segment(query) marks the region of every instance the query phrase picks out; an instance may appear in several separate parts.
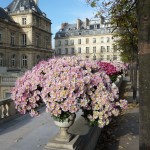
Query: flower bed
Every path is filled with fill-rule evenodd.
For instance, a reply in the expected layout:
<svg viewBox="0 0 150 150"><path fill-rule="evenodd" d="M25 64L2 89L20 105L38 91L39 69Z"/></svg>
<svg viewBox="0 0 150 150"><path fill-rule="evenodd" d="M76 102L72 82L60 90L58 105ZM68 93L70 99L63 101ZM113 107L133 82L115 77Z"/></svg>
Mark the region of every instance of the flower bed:
<svg viewBox="0 0 150 150"><path fill-rule="evenodd" d="M22 77L17 80L16 85L12 90L12 98L15 102L16 108L20 113L24 114L27 112L29 112L31 116L37 116L39 112L38 113L37 109L40 103L43 102L46 104L46 111L51 113L52 117L54 117L62 121L70 115L70 114L75 113L82 109L84 114L83 115L90 123L92 125L96 125L100 127L103 127L108 124L113 116L117 116L121 109L125 109L127 106L126 100L119 100L118 93L118 88L112 85L109 76L98 66L96 62L88 60L82 60L76 57L64 57L62 58L49 59L48 61L43 61L34 67L31 71L27 71Z"/></svg>

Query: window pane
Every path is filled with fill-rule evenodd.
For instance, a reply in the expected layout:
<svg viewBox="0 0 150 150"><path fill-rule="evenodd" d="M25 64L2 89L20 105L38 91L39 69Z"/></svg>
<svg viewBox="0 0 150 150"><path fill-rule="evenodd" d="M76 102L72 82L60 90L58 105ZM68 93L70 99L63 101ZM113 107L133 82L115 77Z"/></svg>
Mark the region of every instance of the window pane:
<svg viewBox="0 0 150 150"><path fill-rule="evenodd" d="M65 54L68 54L68 48L65 48Z"/></svg>
<svg viewBox="0 0 150 150"><path fill-rule="evenodd" d="M86 47L86 52L88 55L89 51L89 47Z"/></svg>
<svg viewBox="0 0 150 150"><path fill-rule="evenodd" d="M86 44L90 43L89 42L89 38L86 38Z"/></svg>
<svg viewBox="0 0 150 150"><path fill-rule="evenodd" d="M96 38L93 38L93 43L96 43Z"/></svg>
<svg viewBox="0 0 150 150"><path fill-rule="evenodd" d="M78 47L78 53L81 53L81 49L82 48Z"/></svg>
<svg viewBox="0 0 150 150"><path fill-rule="evenodd" d="M26 40L27 42L26 35L26 34L22 34L22 45L26 45Z"/></svg>
<svg viewBox="0 0 150 150"><path fill-rule="evenodd" d="M110 52L110 46L107 46L107 52Z"/></svg>
<svg viewBox="0 0 150 150"><path fill-rule="evenodd" d="M65 40L65 45L68 45L68 40Z"/></svg>
<svg viewBox="0 0 150 150"><path fill-rule="evenodd" d="M93 53L96 53L96 47L93 47Z"/></svg>
<svg viewBox="0 0 150 150"><path fill-rule="evenodd" d="M78 44L81 44L81 39L78 39Z"/></svg>

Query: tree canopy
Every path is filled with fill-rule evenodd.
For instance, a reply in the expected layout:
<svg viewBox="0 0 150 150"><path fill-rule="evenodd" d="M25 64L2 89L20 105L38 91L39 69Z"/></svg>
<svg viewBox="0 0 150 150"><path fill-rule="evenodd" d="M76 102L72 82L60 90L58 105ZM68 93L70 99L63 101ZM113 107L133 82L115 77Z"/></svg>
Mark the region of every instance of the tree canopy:
<svg viewBox="0 0 150 150"><path fill-rule="evenodd" d="M97 9L96 17L101 15L105 17L107 21L113 28L114 36L120 38L117 38L116 43L119 47L118 49L122 51L121 52L122 60L126 62L133 61L135 61L137 58L138 49L137 46L138 40L137 36L138 32L137 26L136 7L136 5L137 1L135 0L106 0L86 0L91 6L92 7Z"/></svg>

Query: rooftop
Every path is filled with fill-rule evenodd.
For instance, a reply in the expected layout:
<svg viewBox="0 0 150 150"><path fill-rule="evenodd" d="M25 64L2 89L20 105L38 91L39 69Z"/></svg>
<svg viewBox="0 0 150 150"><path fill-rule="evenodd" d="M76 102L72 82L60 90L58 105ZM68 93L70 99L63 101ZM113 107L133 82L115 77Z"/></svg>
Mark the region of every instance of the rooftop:
<svg viewBox="0 0 150 150"><path fill-rule="evenodd" d="M0 7L0 18L11 22L14 22L10 16L9 16L7 12L6 13L4 9Z"/></svg>
<svg viewBox="0 0 150 150"><path fill-rule="evenodd" d="M26 10L32 10L38 13L39 14L43 14L43 13L35 2L34 0L14 0L4 9L10 13L19 12Z"/></svg>
<svg viewBox="0 0 150 150"><path fill-rule="evenodd" d="M109 25L105 23L103 19L100 18L96 19L98 18L91 20L90 20L86 18L85 22L79 19L78 18L77 23L73 24L66 23L62 23L61 28L61 29L56 33L55 38L60 38L73 36L88 35L105 34L112 33L112 29Z"/></svg>

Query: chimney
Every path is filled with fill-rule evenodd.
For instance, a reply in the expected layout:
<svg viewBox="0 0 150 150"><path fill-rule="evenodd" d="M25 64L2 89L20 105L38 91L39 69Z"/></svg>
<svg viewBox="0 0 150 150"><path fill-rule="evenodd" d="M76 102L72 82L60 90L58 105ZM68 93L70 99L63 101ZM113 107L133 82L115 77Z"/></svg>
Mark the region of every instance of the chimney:
<svg viewBox="0 0 150 150"><path fill-rule="evenodd" d="M63 29L69 24L66 22L61 24L61 29Z"/></svg>
<svg viewBox="0 0 150 150"><path fill-rule="evenodd" d="M86 29L88 25L89 27L89 20L90 19L86 18L85 23L85 27Z"/></svg>
<svg viewBox="0 0 150 150"><path fill-rule="evenodd" d="M38 0L34 0L35 4L38 5Z"/></svg>
<svg viewBox="0 0 150 150"><path fill-rule="evenodd" d="M79 19L77 19L77 29L79 29L81 25L81 20Z"/></svg>

